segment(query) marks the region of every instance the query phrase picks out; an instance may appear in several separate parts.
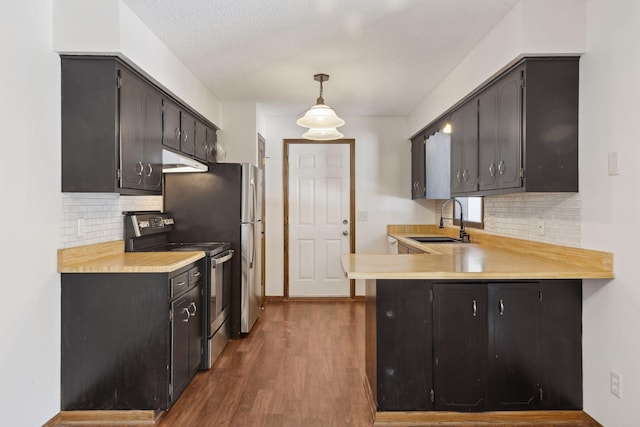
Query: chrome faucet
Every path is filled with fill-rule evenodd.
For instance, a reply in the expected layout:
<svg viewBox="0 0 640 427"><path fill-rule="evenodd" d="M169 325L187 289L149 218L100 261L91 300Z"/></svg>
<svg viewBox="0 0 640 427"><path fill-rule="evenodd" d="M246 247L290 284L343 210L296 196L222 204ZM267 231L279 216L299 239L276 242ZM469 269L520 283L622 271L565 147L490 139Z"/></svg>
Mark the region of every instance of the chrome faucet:
<svg viewBox="0 0 640 427"><path fill-rule="evenodd" d="M468 233L466 233L464 225L463 207L460 201L455 198L451 198L444 201L441 206L441 213L439 225L439 228L444 228L443 219L449 219L453 221L454 219L452 213L452 218L443 218L443 210L446 205L453 200L455 202L459 204L460 210L460 229L459 236L461 240L469 240L470 237Z"/></svg>

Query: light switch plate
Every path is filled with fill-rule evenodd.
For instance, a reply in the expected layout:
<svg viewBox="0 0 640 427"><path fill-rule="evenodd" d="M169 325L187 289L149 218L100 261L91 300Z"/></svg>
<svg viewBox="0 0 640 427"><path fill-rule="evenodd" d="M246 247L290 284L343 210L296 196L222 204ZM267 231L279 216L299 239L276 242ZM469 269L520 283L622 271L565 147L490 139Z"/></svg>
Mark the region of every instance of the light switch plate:
<svg viewBox="0 0 640 427"><path fill-rule="evenodd" d="M610 374L610 393L619 398L623 397L622 396L621 383L621 375L617 372L611 369Z"/></svg>
<svg viewBox="0 0 640 427"><path fill-rule="evenodd" d="M358 221L368 221L368 212L366 211L358 211Z"/></svg>

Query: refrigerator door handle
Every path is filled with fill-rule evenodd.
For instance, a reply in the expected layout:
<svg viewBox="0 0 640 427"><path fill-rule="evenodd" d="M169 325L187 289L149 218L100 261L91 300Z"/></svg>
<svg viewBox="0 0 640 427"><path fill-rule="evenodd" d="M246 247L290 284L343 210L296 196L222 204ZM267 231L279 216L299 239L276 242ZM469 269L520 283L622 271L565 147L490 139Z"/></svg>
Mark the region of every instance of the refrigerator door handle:
<svg viewBox="0 0 640 427"><path fill-rule="evenodd" d="M251 255L249 264L249 268L252 269L253 267L254 262L255 258L255 223L251 223L250 225L251 227L251 231L249 237L249 242Z"/></svg>

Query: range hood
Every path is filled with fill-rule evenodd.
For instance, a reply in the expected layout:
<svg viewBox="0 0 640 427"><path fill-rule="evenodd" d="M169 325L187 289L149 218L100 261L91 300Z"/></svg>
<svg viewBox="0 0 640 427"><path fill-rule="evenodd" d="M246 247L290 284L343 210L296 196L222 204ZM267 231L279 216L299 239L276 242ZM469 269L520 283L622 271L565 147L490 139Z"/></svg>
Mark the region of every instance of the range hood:
<svg viewBox="0 0 640 427"><path fill-rule="evenodd" d="M188 157L169 150L163 149L162 152L162 172L167 173L201 172L205 172L209 169L206 165Z"/></svg>

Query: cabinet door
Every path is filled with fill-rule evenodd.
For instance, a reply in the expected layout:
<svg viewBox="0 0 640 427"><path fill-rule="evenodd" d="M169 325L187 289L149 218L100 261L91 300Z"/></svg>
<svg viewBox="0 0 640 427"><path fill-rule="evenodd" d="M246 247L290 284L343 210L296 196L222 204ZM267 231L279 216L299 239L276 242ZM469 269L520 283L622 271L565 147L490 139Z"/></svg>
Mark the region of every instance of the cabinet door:
<svg viewBox="0 0 640 427"><path fill-rule="evenodd" d="M432 381L431 370L432 359L431 336L431 303L429 299L430 282L418 280L378 280L376 286L377 351L377 402L378 410L431 410L432 406L430 393Z"/></svg>
<svg viewBox="0 0 640 427"><path fill-rule="evenodd" d="M207 159L206 159L209 163L213 163L217 161L216 156L217 158L217 134L215 129L207 127L206 133L207 143L206 142L207 148Z"/></svg>
<svg viewBox="0 0 640 427"><path fill-rule="evenodd" d="M190 305L192 301L188 292L171 303L172 316L171 367L172 367L171 382L173 386L173 391L171 400L174 401L179 397L191 378L189 366L189 353Z"/></svg>
<svg viewBox="0 0 640 427"><path fill-rule="evenodd" d="M163 101L163 133L162 144L176 150L180 150L180 109L178 105L166 98Z"/></svg>
<svg viewBox="0 0 640 427"><path fill-rule="evenodd" d="M206 162L207 158L207 153L208 149L207 144L207 130L204 124L198 120L195 120L195 157Z"/></svg>
<svg viewBox="0 0 640 427"><path fill-rule="evenodd" d="M452 114L451 155L451 194L461 194L473 192L477 190L478 129L478 122L477 99L473 99L462 106Z"/></svg>
<svg viewBox="0 0 640 427"><path fill-rule="evenodd" d="M127 70L122 68L118 70L120 81L119 99L120 115L120 146L121 176L120 187L128 189L144 189L144 132L141 124L145 119L145 83Z"/></svg>
<svg viewBox="0 0 640 427"><path fill-rule="evenodd" d="M479 189L482 190L498 189L498 120L497 116L498 112L498 92L496 86L493 85L480 94L478 107L479 111L478 118L478 126L479 138L478 142L479 150Z"/></svg>
<svg viewBox="0 0 640 427"><path fill-rule="evenodd" d="M521 186L520 172L522 163L522 100L521 73L523 68L519 67L500 79L496 84L496 92L497 108L496 113L497 149L496 166L499 188L517 188Z"/></svg>
<svg viewBox="0 0 640 427"><path fill-rule="evenodd" d="M426 191L425 158L425 152L426 138L424 133L422 133L412 139L411 143L412 177L412 199L422 198L426 196Z"/></svg>
<svg viewBox="0 0 640 427"><path fill-rule="evenodd" d="M450 411L480 411L485 409L487 374L486 367L487 351L487 317L486 286L479 284L442 283L433 285L434 300L433 305L433 363L434 409Z"/></svg>
<svg viewBox="0 0 640 427"><path fill-rule="evenodd" d="M183 153L188 154L192 156L195 154L195 118L190 114L182 109L181 114L180 125L181 133L181 142L180 149Z"/></svg>
<svg viewBox="0 0 640 427"><path fill-rule="evenodd" d="M189 324L189 378L192 378L201 365L202 358L203 340L202 313L202 286L200 285L194 288L188 293L189 303L189 312L190 316L188 324Z"/></svg>
<svg viewBox="0 0 640 427"><path fill-rule="evenodd" d="M489 284L489 369L491 373L490 392L491 399L490 408L496 410L536 409L540 404L540 373L539 369L540 339L540 288L537 283Z"/></svg>
<svg viewBox="0 0 640 427"><path fill-rule="evenodd" d="M143 134L143 161L144 165L143 172L144 189L160 192L162 180L162 121L163 113L162 96L156 89L148 85L145 85L144 100L144 121L138 125L142 126Z"/></svg>

